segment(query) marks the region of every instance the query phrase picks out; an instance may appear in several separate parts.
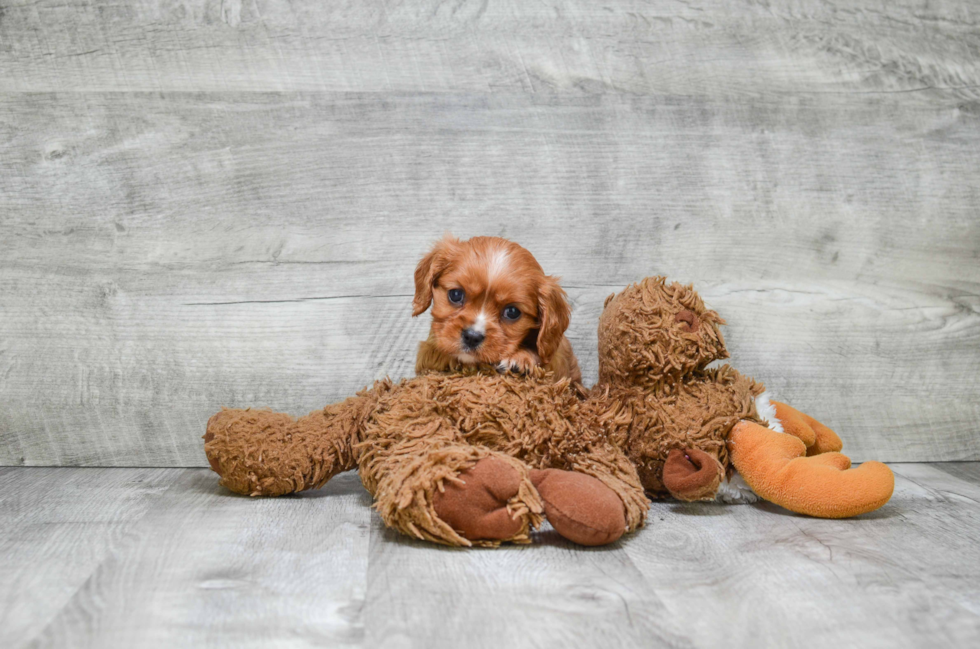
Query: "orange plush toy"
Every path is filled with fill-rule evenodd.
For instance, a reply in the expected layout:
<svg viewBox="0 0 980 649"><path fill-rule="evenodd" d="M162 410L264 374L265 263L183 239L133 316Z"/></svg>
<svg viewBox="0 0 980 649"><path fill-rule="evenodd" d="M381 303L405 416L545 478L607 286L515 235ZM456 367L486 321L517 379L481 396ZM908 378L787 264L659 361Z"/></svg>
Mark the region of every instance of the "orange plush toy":
<svg viewBox="0 0 980 649"><path fill-rule="evenodd" d="M736 471L755 494L786 509L816 517L841 518L862 514L881 507L892 496L894 477L887 465L868 461L855 469L841 452L842 442L833 430L787 405L769 401L762 384L740 374L728 365L706 370L708 363L729 357L718 326L725 323L714 311L709 311L693 288L650 277L607 299L599 324L600 381L593 389L593 397L607 400L606 435L631 458L649 495L671 495L682 500L741 499L729 480Z"/></svg>

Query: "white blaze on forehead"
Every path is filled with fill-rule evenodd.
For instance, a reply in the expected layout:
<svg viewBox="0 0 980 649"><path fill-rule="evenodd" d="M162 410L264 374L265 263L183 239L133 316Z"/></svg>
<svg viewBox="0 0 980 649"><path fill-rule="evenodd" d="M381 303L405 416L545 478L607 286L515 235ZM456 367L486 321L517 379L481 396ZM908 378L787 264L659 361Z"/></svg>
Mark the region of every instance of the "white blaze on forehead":
<svg viewBox="0 0 980 649"><path fill-rule="evenodd" d="M485 335L486 332L486 318L485 311L481 310L474 324L471 328L475 331Z"/></svg>
<svg viewBox="0 0 980 649"><path fill-rule="evenodd" d="M508 265L508 253L506 249L501 249L494 252L488 263L487 274L488 278L488 282L492 281L495 277L506 272Z"/></svg>

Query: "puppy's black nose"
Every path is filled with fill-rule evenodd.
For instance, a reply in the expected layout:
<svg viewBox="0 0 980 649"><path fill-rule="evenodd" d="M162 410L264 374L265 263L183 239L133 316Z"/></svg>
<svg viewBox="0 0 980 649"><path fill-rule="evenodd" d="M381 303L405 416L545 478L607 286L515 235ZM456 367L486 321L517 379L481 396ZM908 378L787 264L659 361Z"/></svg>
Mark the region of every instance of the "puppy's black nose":
<svg viewBox="0 0 980 649"><path fill-rule="evenodd" d="M461 338L464 346L472 350L477 348L482 343L485 338L484 334L471 328L467 328L461 332Z"/></svg>

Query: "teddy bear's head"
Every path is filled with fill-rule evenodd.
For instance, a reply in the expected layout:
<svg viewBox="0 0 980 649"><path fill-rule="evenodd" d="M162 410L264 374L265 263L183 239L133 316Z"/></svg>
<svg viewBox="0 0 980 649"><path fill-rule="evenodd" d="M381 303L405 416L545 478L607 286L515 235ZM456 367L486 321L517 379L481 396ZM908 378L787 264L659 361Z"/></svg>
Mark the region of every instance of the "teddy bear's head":
<svg viewBox="0 0 980 649"><path fill-rule="evenodd" d="M666 282L664 277L650 277L628 287L620 293L608 297L599 324L598 335L601 382L619 384L652 384L667 378L674 378L702 368L715 360L729 358L719 326L725 322L716 312L707 309L699 295L689 286Z"/></svg>

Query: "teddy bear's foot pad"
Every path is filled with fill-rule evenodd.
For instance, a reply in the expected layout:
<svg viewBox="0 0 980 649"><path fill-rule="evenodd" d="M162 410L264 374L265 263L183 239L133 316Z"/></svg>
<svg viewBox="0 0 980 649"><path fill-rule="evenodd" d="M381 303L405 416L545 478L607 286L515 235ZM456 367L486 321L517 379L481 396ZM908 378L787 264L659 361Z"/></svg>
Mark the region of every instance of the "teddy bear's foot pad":
<svg viewBox="0 0 980 649"><path fill-rule="evenodd" d="M545 513L552 526L561 536L580 545L593 546L609 544L619 539L626 530L626 517L623 503L615 492L597 478L581 473L556 469L533 470L530 477L543 501Z"/></svg>
<svg viewBox="0 0 980 649"><path fill-rule="evenodd" d="M518 494L522 480L521 474L508 463L498 458L486 457L458 475L458 481L445 481L442 491L436 491L433 497L433 506L437 515L468 541L500 541L510 539L517 535L525 524L520 516L515 518L508 509L508 502Z"/></svg>
<svg viewBox="0 0 980 649"><path fill-rule="evenodd" d="M725 474L724 469L717 459L704 451L695 448L681 449L674 448L669 453L663 471L663 484L676 499L684 501L713 500Z"/></svg>

